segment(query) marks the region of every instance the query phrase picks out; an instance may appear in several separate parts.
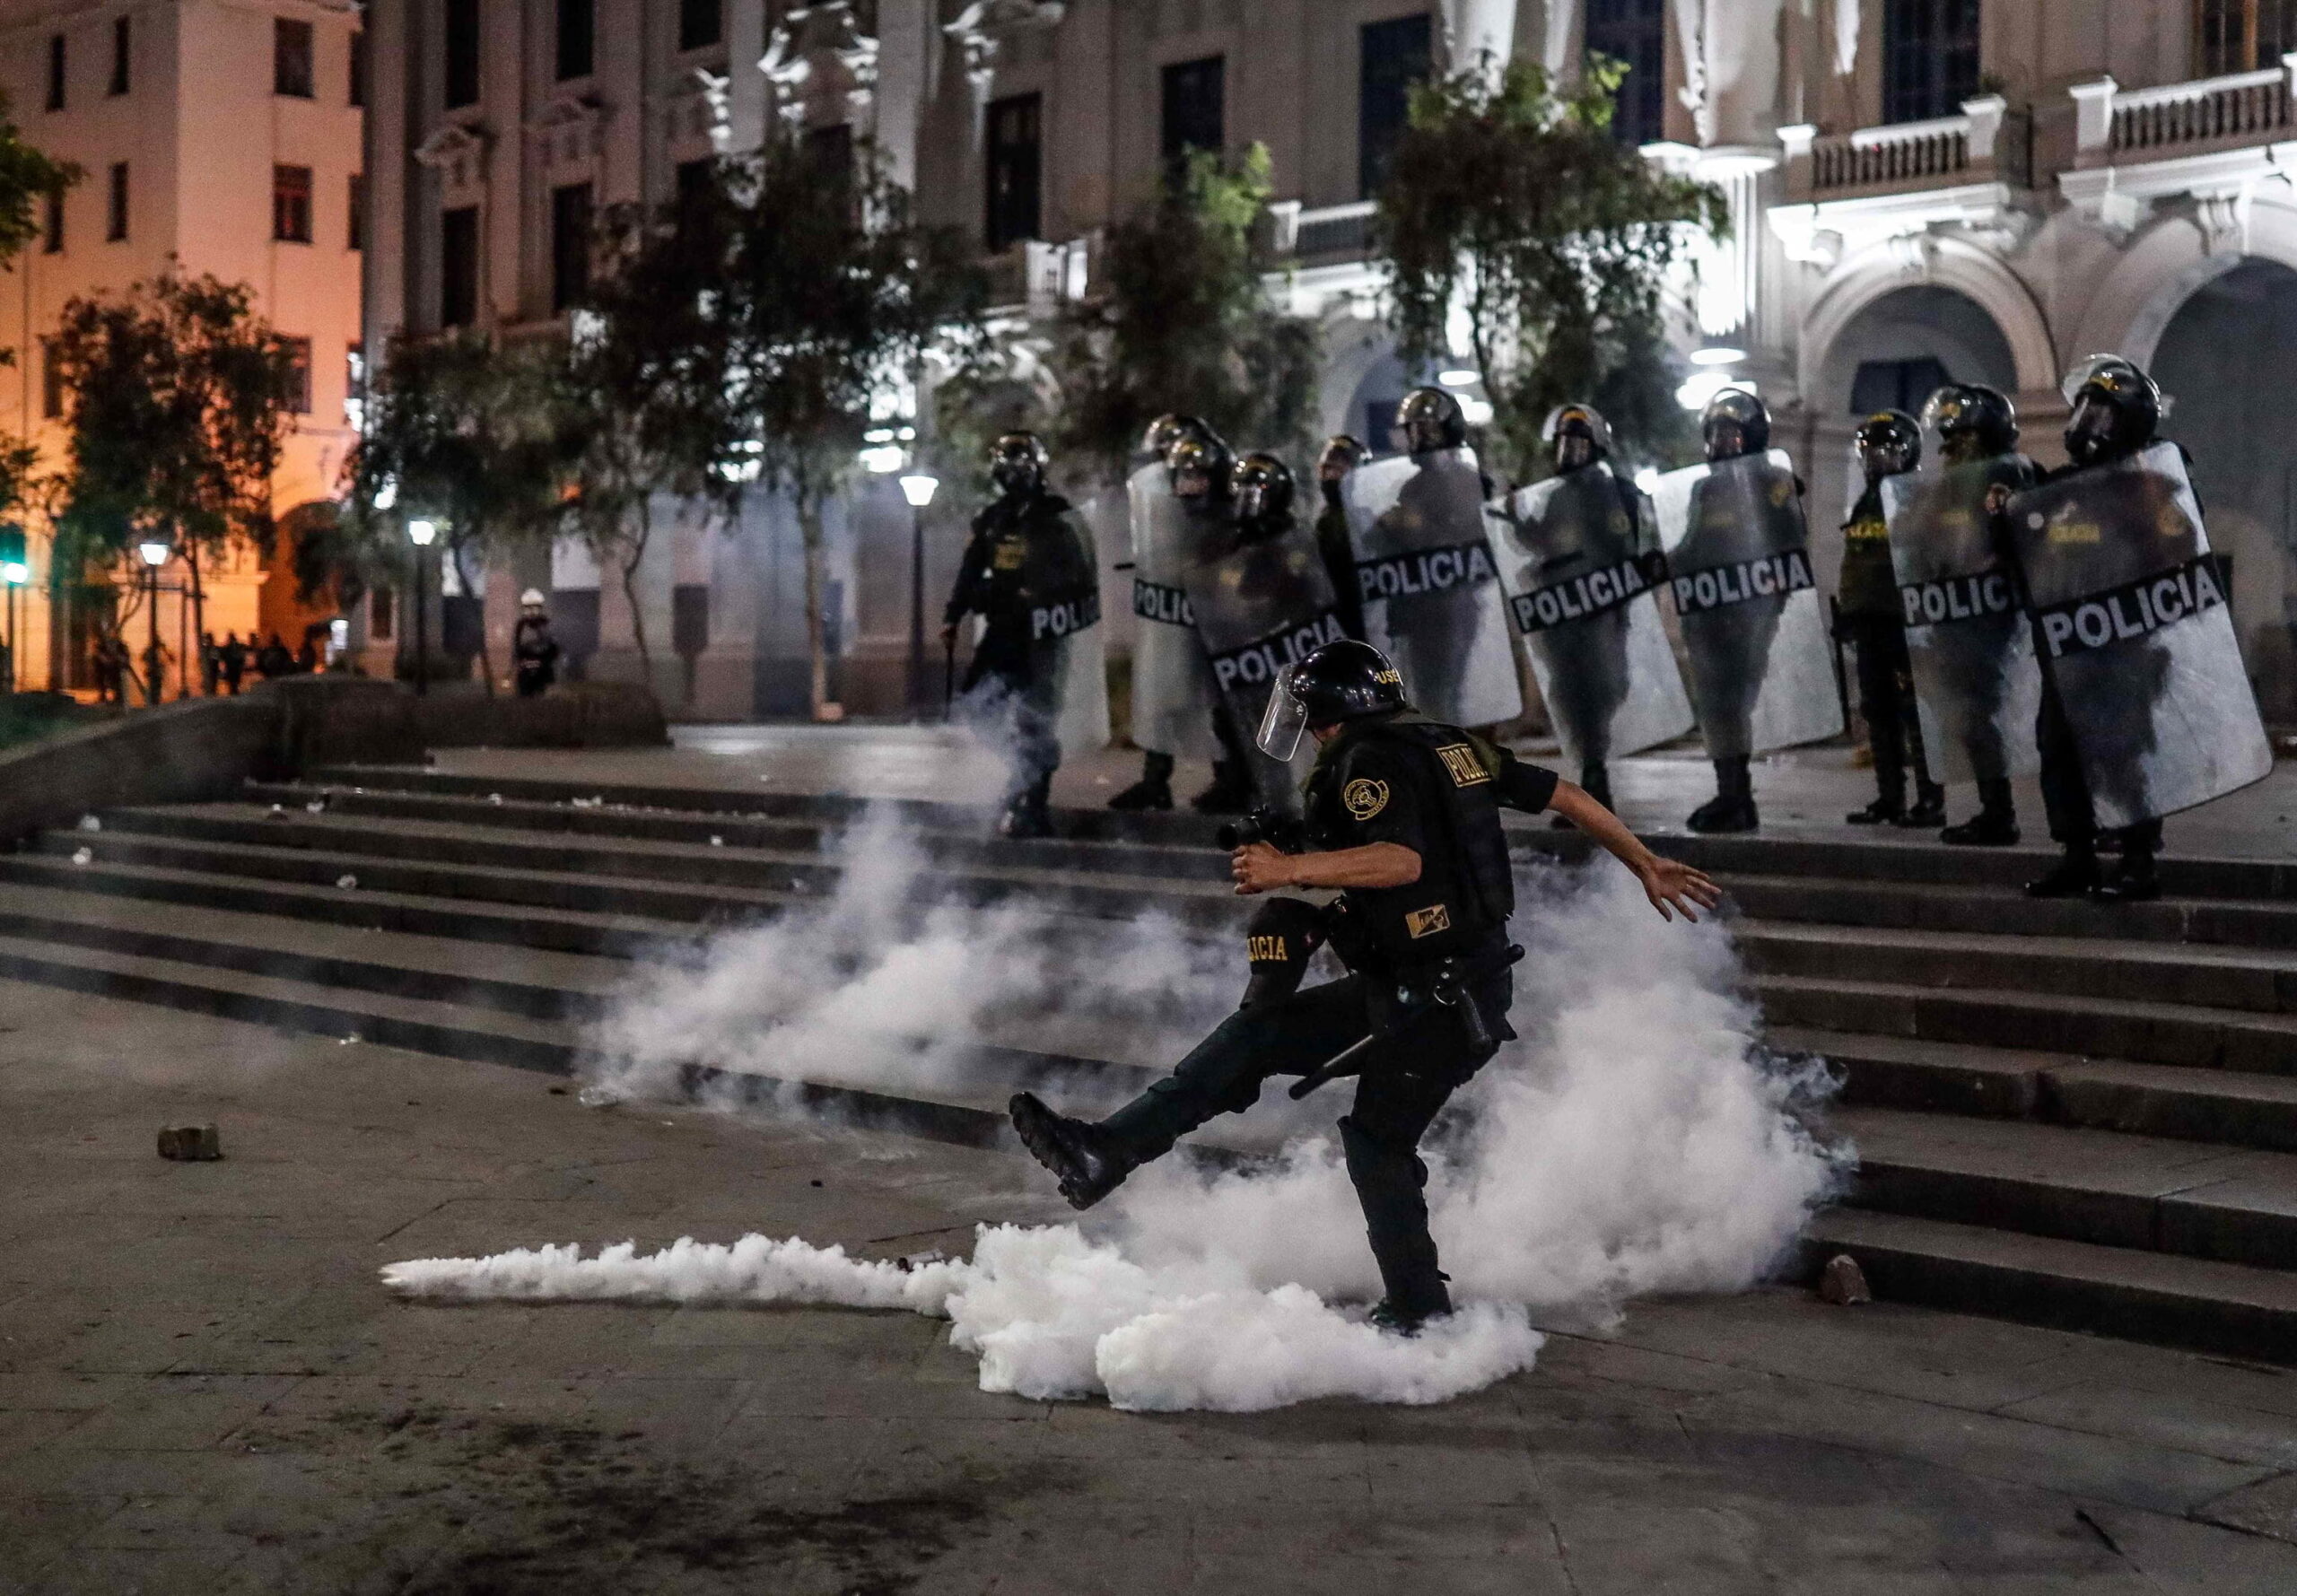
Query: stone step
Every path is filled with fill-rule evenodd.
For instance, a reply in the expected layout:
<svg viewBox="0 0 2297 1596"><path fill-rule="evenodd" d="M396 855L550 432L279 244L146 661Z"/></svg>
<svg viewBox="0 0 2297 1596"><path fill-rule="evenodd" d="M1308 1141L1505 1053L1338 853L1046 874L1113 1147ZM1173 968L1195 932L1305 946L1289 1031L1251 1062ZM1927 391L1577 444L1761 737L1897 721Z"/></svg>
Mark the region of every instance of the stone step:
<svg viewBox="0 0 2297 1596"><path fill-rule="evenodd" d="M83 867L60 851L0 854L0 882L22 883L146 904L203 906L283 918L308 924L402 932L500 946L624 958L642 956L667 944L690 945L697 931L693 922L533 906L495 908L471 902L379 890L364 880L357 892L345 892L333 885L278 881L219 871L96 859Z"/></svg>
<svg viewBox="0 0 2297 1596"><path fill-rule="evenodd" d="M2079 900L2033 900L2009 887L1963 886L1727 872L1719 877L1742 911L1759 920L1856 928L2197 945L2282 950L2297 948L2297 905L2271 902L2165 898L2155 902L2107 906Z"/></svg>
<svg viewBox="0 0 2297 1596"><path fill-rule="evenodd" d="M2135 1251L1897 1214L1846 1208L1819 1214L1807 1229L1801 1251L1807 1271L1838 1253L1856 1258L1877 1298L2176 1347L2207 1354L2297 1365L2297 1274L2156 1252Z"/></svg>
<svg viewBox="0 0 2297 1596"><path fill-rule="evenodd" d="M245 859L249 849L275 854L307 852L332 859L365 858L384 865L416 859L435 866L585 879L606 886L624 882L684 885L779 897L825 895L844 879L844 864L815 853L629 838L556 837L458 823L388 819L356 815L310 816L296 810L275 815L242 805L203 805L111 811L100 833L56 833L41 840L45 850L90 848L102 858L136 842L162 840L231 850L233 859ZM1237 901L1224 882L981 864L919 871L917 894L984 903L1024 896L1052 910L1108 918L1131 918L1151 898L1185 920L1242 918Z"/></svg>
<svg viewBox="0 0 2297 1596"><path fill-rule="evenodd" d="M2278 1014L2297 1013L2297 953L2061 938L1816 926L1748 918L1733 925L1734 938L1751 969L1760 975L1873 981L1943 990L1996 990L2072 996L2107 991L2120 999Z"/></svg>
<svg viewBox="0 0 2297 1596"><path fill-rule="evenodd" d="M461 794L314 787L301 783L249 783L246 799L258 807L276 803L293 819L311 802L324 801L327 814L490 826L504 830L710 845L713 837L726 846L811 857L862 818L711 813L609 806ZM1214 823L1206 820L1193 846L1139 842L1052 840L1020 842L965 832L913 829L904 833L904 842L937 866L1073 870L1218 882L1229 879L1225 857L1212 846Z"/></svg>
<svg viewBox="0 0 2297 1596"><path fill-rule="evenodd" d="M2092 1058L2286 1076L2297 1074L2297 1016L2187 1005L2003 990L1961 991L1882 982L1766 975L1754 982L1766 1016L1776 1025L2005 1049L2075 1052Z"/></svg>
<svg viewBox="0 0 2297 1596"><path fill-rule="evenodd" d="M1850 1202L1860 1208L2116 1247L2163 1252L2266 1269L2297 1269L2297 1156L2076 1128L1936 1115L1888 1109L1845 1108L1835 1114L1835 1127L1856 1145L1859 1169Z"/></svg>
<svg viewBox="0 0 2297 1596"><path fill-rule="evenodd" d="M981 836L990 829L994 813L980 806L694 787L585 783L538 779L511 780L459 774L409 766L339 766L313 771L303 786L383 792L451 794L562 804L576 797L635 808L748 815L843 825L872 809L930 829ZM2039 844L2006 850L1947 848L1926 835L1890 833L1868 838L1706 837L1662 830L1650 835L1655 847L1716 874L1807 876L1870 883L2016 888L2048 867L2056 850ZM2297 907L2297 861L2170 857L2162 861L2165 889L2177 898L2288 903ZM1076 841L1150 843L1184 849L1208 847L1219 819L1186 813L1120 814L1104 809L1061 809L1055 815L1063 838ZM1517 849L1576 856L1591 847L1583 836L1550 829L1544 818L1510 815L1506 818Z"/></svg>

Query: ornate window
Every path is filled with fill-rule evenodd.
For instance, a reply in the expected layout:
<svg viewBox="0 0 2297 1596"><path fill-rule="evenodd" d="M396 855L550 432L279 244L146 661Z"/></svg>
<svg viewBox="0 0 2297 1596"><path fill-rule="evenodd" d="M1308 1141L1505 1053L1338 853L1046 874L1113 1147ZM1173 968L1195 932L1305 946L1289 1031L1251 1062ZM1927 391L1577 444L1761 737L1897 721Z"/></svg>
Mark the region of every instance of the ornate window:
<svg viewBox="0 0 2297 1596"><path fill-rule="evenodd" d="M1604 56L1624 64L1629 71L1616 92L1613 131L1621 143L1638 146L1664 137L1664 88L1665 31L1664 0L1588 0L1585 28L1585 48L1588 54Z"/></svg>
<svg viewBox="0 0 2297 1596"><path fill-rule="evenodd" d="M2194 72L2196 76L2211 77L2277 66L2283 55L2297 49L2297 0L2195 0Z"/></svg>
<svg viewBox="0 0 2297 1596"><path fill-rule="evenodd" d="M1886 124L1926 120L1957 114L1962 102L1979 93L1980 0L1885 0L1882 47L1883 88L1882 119Z"/></svg>
<svg viewBox="0 0 2297 1596"><path fill-rule="evenodd" d="M1000 251L1015 242L1041 237L1041 95L1032 93L999 99L989 105L986 121L986 195L983 239L990 251Z"/></svg>
<svg viewBox="0 0 2297 1596"><path fill-rule="evenodd" d="M1431 22L1427 13L1365 24L1359 31L1358 177L1359 195L1370 198L1384 179L1388 161L1407 122L1411 87L1428 74L1431 57Z"/></svg>
<svg viewBox="0 0 2297 1596"><path fill-rule="evenodd" d="M1160 150L1168 170L1177 170L1191 150L1221 153L1225 145L1225 57L1217 56L1166 65L1162 70Z"/></svg>

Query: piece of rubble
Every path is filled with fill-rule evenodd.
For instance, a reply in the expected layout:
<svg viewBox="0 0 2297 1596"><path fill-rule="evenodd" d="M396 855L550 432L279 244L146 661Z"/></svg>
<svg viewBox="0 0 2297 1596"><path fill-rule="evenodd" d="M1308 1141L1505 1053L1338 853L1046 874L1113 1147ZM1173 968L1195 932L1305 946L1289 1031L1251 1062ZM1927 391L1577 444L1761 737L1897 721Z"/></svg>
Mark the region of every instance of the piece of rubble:
<svg viewBox="0 0 2297 1596"><path fill-rule="evenodd" d="M583 1106L601 1109L616 1107L625 1101L621 1094L605 1086L594 1085L582 1088L578 1095L578 1102Z"/></svg>
<svg viewBox="0 0 2297 1596"><path fill-rule="evenodd" d="M163 1159L188 1162L219 1160L222 1156L217 1128L214 1123L169 1126L160 1129L157 1140L158 1154Z"/></svg>
<svg viewBox="0 0 2297 1596"><path fill-rule="evenodd" d="M103 824L98 815L92 814L83 814L77 823L77 830L86 833L101 833Z"/></svg>
<svg viewBox="0 0 2297 1596"><path fill-rule="evenodd" d="M1839 1254L1830 1260L1822 1270L1818 1289L1820 1299L1830 1304L1843 1306L1870 1304L1873 1299L1862 1269L1856 1259L1847 1254Z"/></svg>
<svg viewBox="0 0 2297 1596"><path fill-rule="evenodd" d="M354 874L346 873L336 878L336 885L339 889L347 891L355 890L359 885L357 876Z"/></svg>

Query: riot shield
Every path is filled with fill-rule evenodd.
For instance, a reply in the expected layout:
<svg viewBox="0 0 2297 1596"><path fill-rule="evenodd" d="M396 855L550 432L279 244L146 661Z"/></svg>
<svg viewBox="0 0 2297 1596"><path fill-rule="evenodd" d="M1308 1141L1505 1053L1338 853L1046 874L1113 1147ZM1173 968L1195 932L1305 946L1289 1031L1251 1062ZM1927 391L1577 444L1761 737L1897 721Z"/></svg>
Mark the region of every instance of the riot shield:
<svg viewBox="0 0 2297 1596"><path fill-rule="evenodd" d="M1518 491L1504 513L1491 512L1487 526L1502 589L1567 759L1581 763L1620 757L1682 735L1695 721L1660 615L1655 594L1666 577L1650 504L1600 462Z"/></svg>
<svg viewBox="0 0 2297 1596"><path fill-rule="evenodd" d="M1186 574L1186 589L1212 678L1238 726L1258 728L1278 676L1317 648L1345 636L1336 593L1313 533L1297 528L1280 536L1244 545L1224 556L1193 565ZM1313 746L1303 746L1290 768L1253 747L1249 757L1259 802L1297 810L1299 784L1313 759Z"/></svg>
<svg viewBox="0 0 2297 1596"><path fill-rule="evenodd" d="M1521 694L1503 601L1484 531L1481 481L1472 450L1460 449L1419 457L1394 457L1359 466L1344 478L1342 491L1368 641L1394 662L1411 703L1432 720L1463 726L1487 726L1520 714Z"/></svg>
<svg viewBox="0 0 2297 1596"><path fill-rule="evenodd" d="M2019 605L2014 571L1995 544L1986 502L1989 489L2018 470L2014 456L1940 467L1883 480L1882 492L1926 757L1932 776L1942 783L2016 778L2039 767L2034 729L2042 689L2027 619Z"/></svg>
<svg viewBox="0 0 2297 1596"><path fill-rule="evenodd" d="M1133 563L1132 604L1138 622L1132 656L1131 737L1140 747L1180 757L1210 758L1217 755L1210 712L1214 693L1202 650L1196 639L1183 586L1184 572L1198 553L1199 543L1183 503L1171 492L1168 472L1160 461L1136 469L1128 483Z"/></svg>
<svg viewBox="0 0 2297 1596"><path fill-rule="evenodd" d="M1055 732L1065 757L1105 748L1111 737L1097 567L1089 536L1072 513L1032 536L1026 570L1025 586L1035 680L1051 685Z"/></svg>
<svg viewBox="0 0 2297 1596"><path fill-rule="evenodd" d="M2031 609L2036 650L2066 714L2100 827L2116 828L2188 808L2262 779L2272 769L2271 751L2241 660L2221 570L2210 555L2205 527L2178 445L2162 441L2127 459L2076 472L2012 497L2006 514Z"/></svg>
<svg viewBox="0 0 2297 1596"><path fill-rule="evenodd" d="M1740 757L1834 736L1844 725L1827 627L1812 576L1803 511L1788 456L1775 451L1667 473L1655 486L1653 500L1670 573L1668 591L1679 620L1689 662L1692 699L1707 751L1712 758Z"/></svg>

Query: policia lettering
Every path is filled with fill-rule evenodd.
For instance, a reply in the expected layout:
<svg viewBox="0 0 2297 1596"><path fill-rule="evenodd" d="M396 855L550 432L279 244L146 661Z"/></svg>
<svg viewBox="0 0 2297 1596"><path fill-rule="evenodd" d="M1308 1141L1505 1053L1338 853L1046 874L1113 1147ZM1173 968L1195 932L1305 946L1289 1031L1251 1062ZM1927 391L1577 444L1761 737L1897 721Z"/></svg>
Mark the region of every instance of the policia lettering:
<svg viewBox="0 0 2297 1596"><path fill-rule="evenodd" d="M1706 570L1673 578L1673 595L1679 614L1689 615L1714 610L1760 597L1779 597L1816 586L1804 550L1797 548L1760 559Z"/></svg>
<svg viewBox="0 0 2297 1596"><path fill-rule="evenodd" d="M2202 554L2171 570L2073 601L2038 610L2036 615L2048 658L2055 660L2150 633L2226 603L2213 555Z"/></svg>
<svg viewBox="0 0 2297 1596"><path fill-rule="evenodd" d="M1653 553L1554 584L1515 595L1509 603L1517 631L1527 636L1566 622L1589 618L1618 608L1667 580L1664 555Z"/></svg>
<svg viewBox="0 0 2297 1596"><path fill-rule="evenodd" d="M1136 576L1132 590L1133 614L1140 618L1169 625L1193 627L1194 618L1187 594L1182 589L1159 584Z"/></svg>
<svg viewBox="0 0 2297 1596"><path fill-rule="evenodd" d="M1366 601L1447 591L1459 586L1497 580L1487 544L1478 542L1417 551L1360 563L1357 570L1361 597Z"/></svg>
<svg viewBox="0 0 2297 1596"><path fill-rule="evenodd" d="M1269 687L1286 670L1324 644L1341 640L1346 634L1338 611L1329 611L1314 620L1275 637L1263 639L1246 646L1210 656L1218 688L1225 694L1244 687Z"/></svg>
<svg viewBox="0 0 2297 1596"><path fill-rule="evenodd" d="M1910 627L2009 614L2018 606L2017 594L2006 572L1990 571L1900 587L1904 625Z"/></svg>
<svg viewBox="0 0 2297 1596"><path fill-rule="evenodd" d="M1033 641L1062 638L1096 624L1101 618L1098 594L1088 595L1035 607L1031 610L1031 636Z"/></svg>

